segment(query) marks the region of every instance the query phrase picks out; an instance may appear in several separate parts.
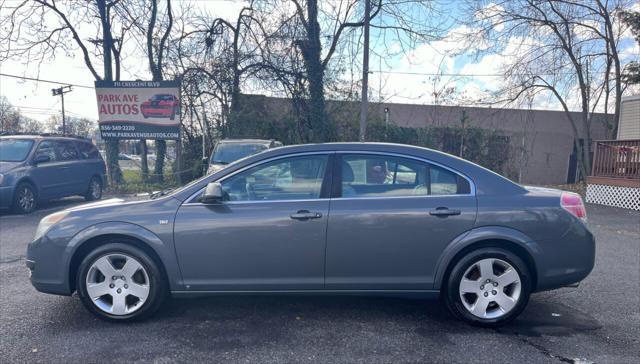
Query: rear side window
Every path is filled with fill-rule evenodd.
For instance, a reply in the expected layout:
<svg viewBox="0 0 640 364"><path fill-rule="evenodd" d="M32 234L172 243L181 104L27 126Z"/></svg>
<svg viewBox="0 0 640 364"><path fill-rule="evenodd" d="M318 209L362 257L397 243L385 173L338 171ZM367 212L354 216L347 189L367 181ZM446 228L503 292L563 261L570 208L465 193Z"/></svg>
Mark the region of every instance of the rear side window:
<svg viewBox="0 0 640 364"><path fill-rule="evenodd" d="M77 143L78 150L82 159L100 159L101 157L99 152L95 145L92 144L87 142L81 142Z"/></svg>
<svg viewBox="0 0 640 364"><path fill-rule="evenodd" d="M78 152L73 142L69 141L58 141L55 143L57 151L61 161L65 161L78 160L79 158Z"/></svg>
<svg viewBox="0 0 640 364"><path fill-rule="evenodd" d="M35 156L37 157L42 155L50 157L49 158L50 163L51 162L59 160L58 159L54 143L53 141L42 141L37 148Z"/></svg>
<svg viewBox="0 0 640 364"><path fill-rule="evenodd" d="M430 193L432 195L442 195L465 194L470 194L470 187L468 181L455 173L435 165L430 165L430 184L431 188Z"/></svg>
<svg viewBox="0 0 640 364"><path fill-rule="evenodd" d="M470 186L467 180L454 172L432 164L411 159L392 156L378 155L343 155L341 165L341 181L342 197L389 197L470 194Z"/></svg>

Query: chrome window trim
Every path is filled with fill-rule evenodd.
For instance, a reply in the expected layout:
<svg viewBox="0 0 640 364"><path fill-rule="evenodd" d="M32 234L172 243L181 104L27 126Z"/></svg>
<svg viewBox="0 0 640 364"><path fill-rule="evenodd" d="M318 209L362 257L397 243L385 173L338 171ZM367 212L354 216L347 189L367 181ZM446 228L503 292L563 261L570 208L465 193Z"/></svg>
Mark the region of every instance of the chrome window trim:
<svg viewBox="0 0 640 364"><path fill-rule="evenodd" d="M222 183L227 179L237 174L254 167L277 160L291 157L295 157L311 155L324 155L329 156L336 153L335 151L318 151L314 152L303 152L291 154L277 156L263 160L257 162L244 167L220 178L216 180L209 180L207 183L216 181ZM291 202L314 201L327 201L331 198L320 198L316 199L308 199L286 200L268 200L246 201L225 201L224 204L241 204L256 203L279 202ZM195 206L204 205L211 206L211 204L203 204L199 202L193 202L193 199L203 191L206 187L206 185L188 197L182 204L182 206L191 205L197 205ZM327 159L328 162L331 161ZM326 164L329 166L329 163Z"/></svg>
<svg viewBox="0 0 640 364"><path fill-rule="evenodd" d="M272 157L244 167L225 176L217 180L211 180L207 183L215 181L223 182L224 180L253 167L276 160L292 157L311 155L352 154L362 155L362 154L390 156L407 159L412 159L417 161L434 165L456 174L467 180L470 186L470 193L466 194L432 195L383 196L343 197L336 197L313 199L279 200L239 201L228 201L224 204L239 205L262 203L271 203L300 202L339 200L345 201L356 200L391 199L418 198L464 197L476 196L476 186L472 179L466 175L452 168L431 160L414 156L390 152L368 151L356 150L352 151L340 150L338 151L325 151L303 152ZM191 194L181 206L212 206L209 204L205 204L198 202L193 202L193 199L203 191L206 186Z"/></svg>
<svg viewBox="0 0 640 364"><path fill-rule="evenodd" d="M470 184L470 192L466 194L430 195L418 195L396 196L374 196L352 197L332 197L332 200L352 200L373 199L406 198L414 198L418 197L422 198L443 197L449 197L462 196L460 197L476 196L476 186L472 179L466 175L452 168L431 160L419 157L390 152L368 151L336 151L336 154L353 154L360 155L365 154L378 155L382 155L414 160L434 165L449 171L464 178Z"/></svg>

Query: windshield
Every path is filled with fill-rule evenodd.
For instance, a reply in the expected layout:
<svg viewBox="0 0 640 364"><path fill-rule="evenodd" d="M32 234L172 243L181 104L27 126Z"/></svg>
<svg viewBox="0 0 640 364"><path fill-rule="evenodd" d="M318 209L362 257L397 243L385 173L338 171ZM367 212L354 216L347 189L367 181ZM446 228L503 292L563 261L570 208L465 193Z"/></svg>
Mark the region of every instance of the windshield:
<svg viewBox="0 0 640 364"><path fill-rule="evenodd" d="M0 161L9 162L17 162L25 160L29 153L31 149L34 142L33 140L25 139L0 139Z"/></svg>
<svg viewBox="0 0 640 364"><path fill-rule="evenodd" d="M231 143L221 143L216 146L211 158L211 163L217 163L228 164L240 159L260 152L268 149L267 145L254 143L255 144Z"/></svg>

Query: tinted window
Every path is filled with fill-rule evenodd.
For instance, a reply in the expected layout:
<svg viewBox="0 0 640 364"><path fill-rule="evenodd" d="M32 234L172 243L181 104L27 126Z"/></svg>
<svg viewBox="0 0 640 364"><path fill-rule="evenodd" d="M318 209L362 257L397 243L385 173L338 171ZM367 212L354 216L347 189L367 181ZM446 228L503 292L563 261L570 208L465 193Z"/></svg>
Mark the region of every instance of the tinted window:
<svg viewBox="0 0 640 364"><path fill-rule="evenodd" d="M316 199L320 198L322 184L327 163L327 156L304 156L282 159L259 165L237 174L222 182L222 186L226 199L232 201L254 201L277 200L310 199Z"/></svg>
<svg viewBox="0 0 640 364"><path fill-rule="evenodd" d="M428 195L428 188L423 188L427 182L427 165L417 161L387 156L367 155L344 155L342 161L342 197L373 197L396 196Z"/></svg>
<svg viewBox="0 0 640 364"><path fill-rule="evenodd" d="M11 162L17 162L25 160L31 150L33 144L33 140L23 139L0 139L0 161Z"/></svg>
<svg viewBox="0 0 640 364"><path fill-rule="evenodd" d="M388 156L370 155L343 155L342 160L342 179L341 184L343 197L377 197L400 196L448 195L469 193L470 188L468 182L463 178L455 173L440 167L411 159Z"/></svg>
<svg viewBox="0 0 640 364"><path fill-rule="evenodd" d="M43 155L48 156L50 162L58 160L58 159L54 143L53 141L42 141L39 145L37 150L36 151L36 157Z"/></svg>
<svg viewBox="0 0 640 364"><path fill-rule="evenodd" d="M79 158L78 152L73 142L69 141L58 141L54 144L56 144L57 153L61 161L68 161L80 159Z"/></svg>
<svg viewBox="0 0 640 364"><path fill-rule="evenodd" d="M81 142L77 143L78 150L82 159L100 159L101 157L99 152L96 147L92 144L87 142Z"/></svg>
<svg viewBox="0 0 640 364"><path fill-rule="evenodd" d="M470 187L467 180L450 171L434 165L432 165L430 169L431 190L430 194L435 195L470 194Z"/></svg>

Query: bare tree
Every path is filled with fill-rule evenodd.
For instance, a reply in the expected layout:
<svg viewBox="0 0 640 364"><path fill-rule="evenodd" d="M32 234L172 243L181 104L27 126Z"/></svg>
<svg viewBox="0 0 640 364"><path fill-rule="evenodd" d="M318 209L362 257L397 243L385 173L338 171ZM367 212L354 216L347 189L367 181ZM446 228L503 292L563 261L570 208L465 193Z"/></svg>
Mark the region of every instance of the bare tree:
<svg viewBox="0 0 640 364"><path fill-rule="evenodd" d="M293 107L303 110L304 123L308 130L303 136L303 141L326 141L331 139L332 131L326 117L325 100L326 81L333 76L326 73L339 72L341 64L358 62L354 58L362 51L361 47L348 47L356 43L361 44L359 39L364 23L364 8L361 1L353 0L342 0L334 2L320 2L316 0L283 0L279 1L256 1L256 8L267 14L278 14L277 18L278 22L273 25L277 29L269 40L272 44L269 57L273 70L283 75L282 71L295 71L291 73L284 73L290 90L292 85L302 86L303 96L294 98L300 104ZM388 33L393 40L406 47L411 43L435 38L437 27L429 16L434 13L431 1L407 0L373 0L370 13L371 27L380 36ZM295 65L303 64L303 74L296 74ZM294 64L281 63L288 60ZM352 49L356 49L356 53L348 52ZM299 60L291 57L298 56Z"/></svg>
<svg viewBox="0 0 640 364"><path fill-rule="evenodd" d="M72 3L63 3L52 0L33 0L18 3L0 19L3 26L0 36L0 60L11 59L26 59L29 66L33 61L38 66L47 60L55 58L59 53L69 54L80 52L85 66L96 80L118 80L120 75L122 44L129 28L129 23L118 17L116 9L124 5L122 0L98 0L94 2ZM118 141L106 141L107 161L110 183L119 183L122 179L122 174L118 164ZM86 39L83 34L95 33L95 38ZM102 63L104 72L99 72L98 67ZM112 26L117 22L117 30ZM114 37L114 33L118 33L118 37Z"/></svg>
<svg viewBox="0 0 640 364"><path fill-rule="evenodd" d="M614 15L629 3L624 0L603 2L599 0L504 0L499 2L469 1L468 25L472 29L470 37L477 44L486 45L480 52L499 53L505 55L507 60L503 66L505 81L503 87L496 93L498 102L519 100L545 91L556 99L565 113L573 131L582 179L590 173L591 128L594 113L600 105L609 104L609 94L613 88L614 126L617 122L622 92L621 73L618 46L621 28ZM575 117L571 111L574 107L578 107L580 117Z"/></svg>

